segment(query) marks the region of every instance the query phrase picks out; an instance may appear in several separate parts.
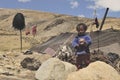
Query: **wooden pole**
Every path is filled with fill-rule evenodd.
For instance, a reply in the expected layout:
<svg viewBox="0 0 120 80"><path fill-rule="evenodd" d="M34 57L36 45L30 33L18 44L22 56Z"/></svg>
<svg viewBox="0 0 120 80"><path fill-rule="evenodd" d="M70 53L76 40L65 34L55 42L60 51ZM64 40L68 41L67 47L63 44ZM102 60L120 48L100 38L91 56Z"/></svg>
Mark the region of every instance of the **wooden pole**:
<svg viewBox="0 0 120 80"><path fill-rule="evenodd" d="M22 53L22 31L20 29L20 50Z"/></svg>

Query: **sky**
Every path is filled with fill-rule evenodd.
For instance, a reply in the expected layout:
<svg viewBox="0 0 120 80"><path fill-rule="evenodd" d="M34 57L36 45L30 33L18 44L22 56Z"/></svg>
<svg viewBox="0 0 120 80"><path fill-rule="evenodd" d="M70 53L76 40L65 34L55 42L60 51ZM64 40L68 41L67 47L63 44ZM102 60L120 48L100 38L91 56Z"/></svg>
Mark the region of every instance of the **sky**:
<svg viewBox="0 0 120 80"><path fill-rule="evenodd" d="M108 14L107 17L115 17L120 18L120 0L0 0L0 8L4 8L17 9L23 9L36 10L44 12L48 12L60 14L65 14L69 15L82 17L93 18L96 16L99 18L103 18L105 12L107 7L109 8Z"/></svg>

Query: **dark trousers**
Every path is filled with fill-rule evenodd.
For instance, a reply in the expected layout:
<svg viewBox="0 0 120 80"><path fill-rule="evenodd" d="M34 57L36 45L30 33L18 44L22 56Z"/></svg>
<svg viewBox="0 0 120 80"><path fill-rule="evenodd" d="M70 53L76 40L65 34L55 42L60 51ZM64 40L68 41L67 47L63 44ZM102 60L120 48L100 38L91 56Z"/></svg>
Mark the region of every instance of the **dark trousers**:
<svg viewBox="0 0 120 80"><path fill-rule="evenodd" d="M90 61L90 54L86 53L88 54L81 54L77 55L76 60L76 65L78 69L80 69L89 65Z"/></svg>

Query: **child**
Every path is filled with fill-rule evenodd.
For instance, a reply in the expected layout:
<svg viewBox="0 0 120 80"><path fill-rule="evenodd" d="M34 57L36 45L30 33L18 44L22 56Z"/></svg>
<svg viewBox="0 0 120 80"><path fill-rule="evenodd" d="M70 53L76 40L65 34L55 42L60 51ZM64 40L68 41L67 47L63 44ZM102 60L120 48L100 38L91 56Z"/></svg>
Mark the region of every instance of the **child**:
<svg viewBox="0 0 120 80"><path fill-rule="evenodd" d="M72 44L72 45L76 50L76 56L77 54L76 61L76 65L78 68L79 69L83 67L83 62L85 67L86 66L89 65L90 55L89 47L91 44L91 37L90 36L86 34L87 26L83 23L78 24L76 27L76 31L77 29L78 35L73 39Z"/></svg>

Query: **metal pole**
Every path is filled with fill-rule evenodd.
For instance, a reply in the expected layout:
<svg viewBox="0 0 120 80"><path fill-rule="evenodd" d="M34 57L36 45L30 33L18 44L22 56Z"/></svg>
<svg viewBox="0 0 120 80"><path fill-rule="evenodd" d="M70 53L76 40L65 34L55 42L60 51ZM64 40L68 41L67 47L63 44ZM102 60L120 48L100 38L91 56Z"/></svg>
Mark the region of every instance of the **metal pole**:
<svg viewBox="0 0 120 80"><path fill-rule="evenodd" d="M106 18L109 8L107 8L104 16L102 22L99 30L101 31Z"/></svg>

